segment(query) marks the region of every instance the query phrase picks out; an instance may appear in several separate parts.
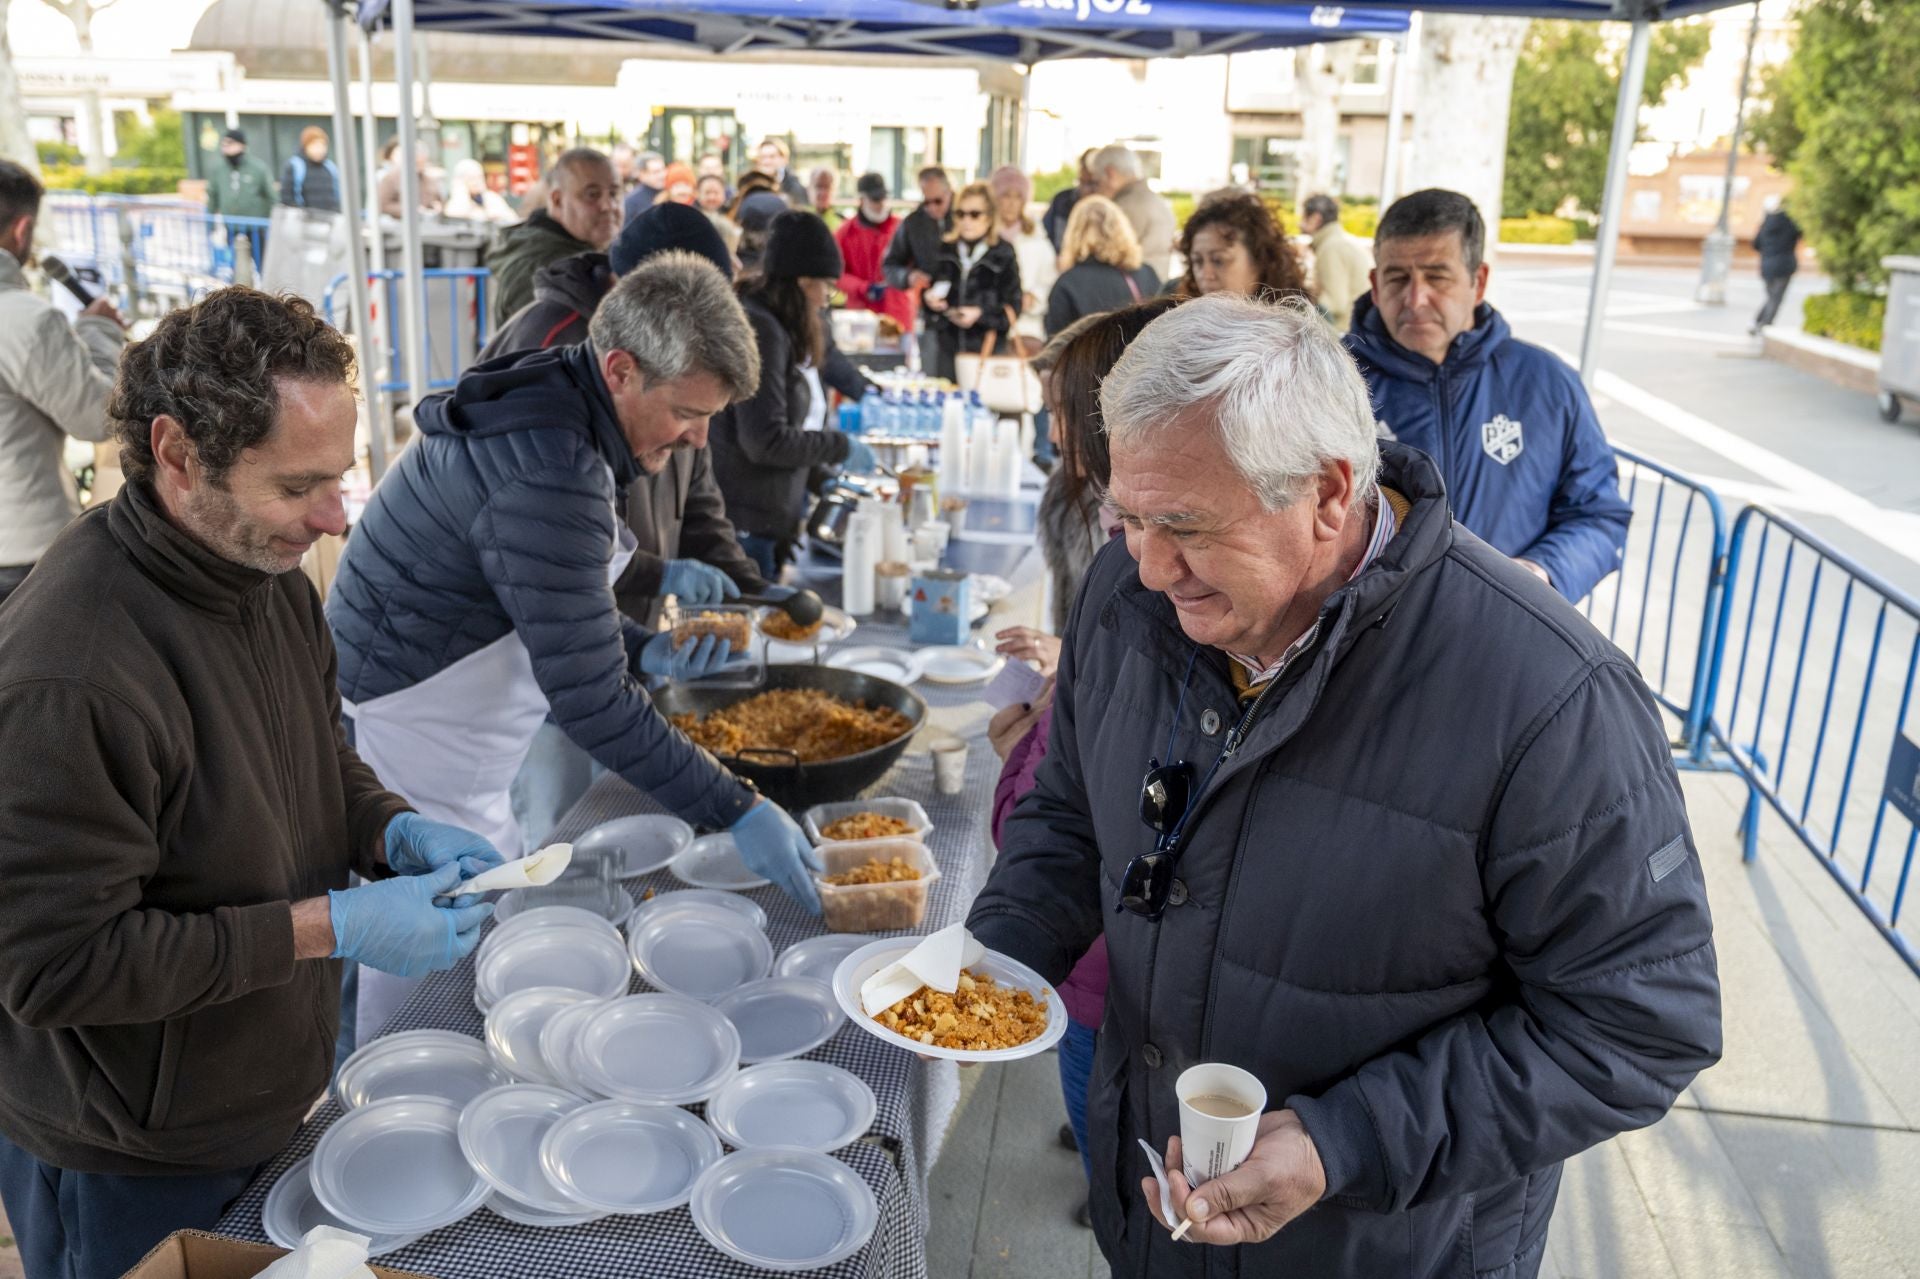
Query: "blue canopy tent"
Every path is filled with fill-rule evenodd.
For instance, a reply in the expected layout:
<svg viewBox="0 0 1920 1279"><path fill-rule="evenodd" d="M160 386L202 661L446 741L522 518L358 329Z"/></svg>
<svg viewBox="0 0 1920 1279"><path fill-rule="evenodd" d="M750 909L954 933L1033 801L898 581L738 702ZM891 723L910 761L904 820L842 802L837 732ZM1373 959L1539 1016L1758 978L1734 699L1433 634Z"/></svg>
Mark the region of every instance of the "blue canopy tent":
<svg viewBox="0 0 1920 1279"><path fill-rule="evenodd" d="M347 36L356 22L364 31L390 24L394 37L396 81L406 87L416 80L416 29L611 39L721 57L744 53L774 53L833 61L909 58L967 63L1004 62L1026 64L1071 57L1146 58L1196 56L1310 44L1360 36L1394 36L1406 32L1409 20L1403 9L1269 4L1250 6L1216 0L1005 0L983 4L949 0L356 0L326 0L335 20L328 24L337 142L344 172L355 174L346 69ZM404 211L401 316L408 382L425 385L425 352L420 330L425 285L419 270L418 180L413 165L401 165ZM350 237L356 321L366 318L363 255L357 237ZM407 155L418 152L413 112L399 112L400 141ZM372 450L376 477L385 465L384 430L376 430Z"/></svg>

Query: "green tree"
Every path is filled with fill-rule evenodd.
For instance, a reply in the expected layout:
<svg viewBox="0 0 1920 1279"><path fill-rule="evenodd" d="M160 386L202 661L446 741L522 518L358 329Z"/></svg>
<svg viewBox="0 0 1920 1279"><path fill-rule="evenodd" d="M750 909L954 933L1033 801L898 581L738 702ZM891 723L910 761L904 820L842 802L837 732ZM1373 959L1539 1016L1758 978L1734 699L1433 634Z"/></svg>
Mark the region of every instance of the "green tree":
<svg viewBox="0 0 1920 1279"><path fill-rule="evenodd" d="M1598 24L1560 20L1540 20L1532 23L1515 72L1507 145L1503 208L1509 216L1556 213L1569 198L1580 210L1596 210L1601 202L1625 41L1609 41ZM1657 105L1705 55L1711 38L1710 27L1698 21L1657 24L1651 33L1643 105Z"/></svg>
<svg viewBox="0 0 1920 1279"><path fill-rule="evenodd" d="M135 113L128 111L115 112L115 131L117 143L114 167L128 167L166 169L185 169L186 154L181 113L170 108L156 107L150 111L151 124L143 123Z"/></svg>
<svg viewBox="0 0 1920 1279"><path fill-rule="evenodd" d="M1802 133L1791 97L1787 73L1792 64L1788 61L1770 64L1757 71L1758 83L1748 109L1745 136L1752 150L1766 154L1774 167L1784 169L1794 156L1802 139Z"/></svg>
<svg viewBox="0 0 1920 1279"><path fill-rule="evenodd" d="M1772 83L1767 140L1771 152L1795 181L1790 207L1838 290L1873 288L1884 281L1881 257L1920 250L1920 0L1817 0L1799 9L1800 29L1795 54Z"/></svg>

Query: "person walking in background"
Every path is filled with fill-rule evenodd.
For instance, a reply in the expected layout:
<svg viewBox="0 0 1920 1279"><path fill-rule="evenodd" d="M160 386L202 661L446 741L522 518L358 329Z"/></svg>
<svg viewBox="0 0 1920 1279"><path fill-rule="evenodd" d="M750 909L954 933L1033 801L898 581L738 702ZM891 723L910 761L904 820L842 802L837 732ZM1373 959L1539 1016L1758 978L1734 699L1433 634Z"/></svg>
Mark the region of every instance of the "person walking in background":
<svg viewBox="0 0 1920 1279"><path fill-rule="evenodd" d="M621 200L621 222L630 221L666 195L667 167L663 156L658 151L648 150L639 154L634 161L632 182Z"/></svg>
<svg viewBox="0 0 1920 1279"><path fill-rule="evenodd" d="M445 206L445 217L504 224L516 222L519 217L505 199L489 187L483 167L479 161L469 158L458 161L453 168L450 194Z"/></svg>
<svg viewBox="0 0 1920 1279"><path fill-rule="evenodd" d="M1091 159L1097 148L1089 148L1082 152L1077 161L1077 176L1075 184L1055 193L1042 220L1043 227L1057 252L1063 246L1069 217L1077 199L1096 192L1097 183L1089 167Z"/></svg>
<svg viewBox="0 0 1920 1279"><path fill-rule="evenodd" d="M298 152L289 158L282 171L280 187L280 203L297 207L336 212L341 208L343 187L338 167L328 158L329 142L327 133L317 126L309 126L301 132Z"/></svg>
<svg viewBox="0 0 1920 1279"><path fill-rule="evenodd" d="M1011 246L999 238L991 189L985 182L976 182L964 187L955 201L953 229L945 236L943 256L921 301L931 314L928 329L939 329L941 365L924 364L933 376L956 380L955 356L984 350L988 334L997 334L1004 343L1022 303L1022 287L1018 260Z"/></svg>
<svg viewBox="0 0 1920 1279"><path fill-rule="evenodd" d="M1140 243L1144 264L1152 268L1157 279L1167 279L1177 226L1170 204L1150 188L1144 180L1139 156L1125 145L1116 143L1102 148L1093 155L1090 164L1098 192L1113 200L1127 216Z"/></svg>
<svg viewBox="0 0 1920 1279"><path fill-rule="evenodd" d="M126 333L119 313L105 297L90 303L71 326L50 302L28 289L22 268L30 255L44 188L24 167L0 159L0 606L5 602L65 526L81 511L74 479L63 458L67 437L95 443L108 439L112 429L107 410Z"/></svg>
<svg viewBox="0 0 1920 1279"><path fill-rule="evenodd" d="M577 253L606 249L620 227L620 207L617 183L608 157L596 150L582 147L565 151L548 171L547 203L522 222L502 229L496 235L485 262L492 274L491 323L496 326L533 299L533 280L542 266Z"/></svg>
<svg viewBox="0 0 1920 1279"><path fill-rule="evenodd" d="M206 207L210 215L222 218L269 219L276 201L275 180L267 166L248 152L246 134L238 127L231 127L223 133L219 144L226 170L209 172L206 179ZM229 221L224 228L229 247L241 236L247 236L256 270L262 262L267 229L266 225L236 225Z"/></svg>
<svg viewBox="0 0 1920 1279"><path fill-rule="evenodd" d="M1182 295L1190 298L1220 292L1252 297L1306 296L1307 282L1298 252L1282 231L1270 208L1257 196L1234 192L1209 196L1189 218L1179 246L1188 268L1178 287Z"/></svg>
<svg viewBox="0 0 1920 1279"><path fill-rule="evenodd" d="M863 174L856 185L860 201L853 215L842 223L834 235L843 257L843 270L838 286L848 309L876 311L889 317L904 334L912 331L915 299L907 292L887 285L883 262L901 221L889 208L890 195L884 177L875 171Z"/></svg>
<svg viewBox="0 0 1920 1279"><path fill-rule="evenodd" d="M740 228L727 214L727 184L723 176L715 174L701 174L696 181L695 204L708 218L725 243L730 253L736 248L740 237Z"/></svg>
<svg viewBox="0 0 1920 1279"><path fill-rule="evenodd" d="M789 209L773 221L758 272L742 278L736 289L758 349L760 377L757 391L715 415L710 434L714 473L741 544L767 579L775 581L792 556L802 524L809 471L816 466L843 464L854 472L871 472L875 456L865 442L825 425L827 404L821 376L829 351L822 311L845 266L833 237L814 213Z"/></svg>
<svg viewBox="0 0 1920 1279"><path fill-rule="evenodd" d="M1765 215L1752 245L1760 255L1760 271L1766 290L1766 297L1749 331L1752 337L1774 322L1798 265L1797 249L1802 236L1801 228L1785 210L1780 195L1768 195L1764 202Z"/></svg>
<svg viewBox="0 0 1920 1279"><path fill-rule="evenodd" d="M809 207L810 197L807 190L790 170L790 149L785 140L769 135L761 141L756 150L756 169L773 180L775 189L795 207L803 209Z"/></svg>
<svg viewBox="0 0 1920 1279"><path fill-rule="evenodd" d="M916 177L922 197L919 207L902 219L883 261L888 286L909 293L918 300L925 323L921 343L921 364L924 369L952 368L951 351L943 348L943 335L924 296L943 257L945 236L952 227L952 185L945 170L934 165L922 169Z"/></svg>
<svg viewBox="0 0 1920 1279"><path fill-rule="evenodd" d="M988 181L994 197L997 231L1002 241L1012 246L1021 271L1022 299L1014 332L1028 353L1036 353L1046 338L1044 321L1051 288L1059 273L1057 249L1028 212L1033 187L1027 175L1016 166L1004 165L994 171Z"/></svg>
<svg viewBox="0 0 1920 1279"><path fill-rule="evenodd" d="M829 231L837 231L842 221L840 214L833 208L837 186L837 173L829 167L821 166L812 170L808 178L809 208L827 224Z"/></svg>
<svg viewBox="0 0 1920 1279"><path fill-rule="evenodd" d="M1034 663L1048 681L1034 701L1004 707L989 722L988 737L1003 765L993 796L990 830L996 845L1015 806L1033 787L1036 772L1047 754L1054 677L1071 609L1093 557L1119 529L1118 520L1101 503L1111 470L1099 405L1099 386L1132 339L1180 300L1162 297L1128 308L1087 317L1057 335L1033 362L1045 385L1053 443L1059 457L1039 504L1038 537L1051 576L1052 630L1046 634L1021 625L997 632L997 652ZM1070 1021L1057 1058L1069 1136L1090 1181L1087 1100L1096 1036L1104 1011L1108 973L1105 940L1097 938L1059 988ZM1085 1198L1074 1215L1081 1226L1091 1226Z"/></svg>
<svg viewBox="0 0 1920 1279"><path fill-rule="evenodd" d="M1309 197L1302 207L1301 230L1310 237L1314 260L1314 298L1338 333L1344 333L1350 326L1354 300L1369 290L1373 258L1368 246L1341 225L1339 204L1331 195L1320 194Z"/></svg>
<svg viewBox="0 0 1920 1279"><path fill-rule="evenodd" d="M1120 308L1152 296L1160 290L1160 281L1151 268L1143 265L1140 246L1129 220L1109 198L1092 194L1075 203L1059 259L1067 267L1053 284L1045 317L1045 331L1052 338L1083 317Z"/></svg>

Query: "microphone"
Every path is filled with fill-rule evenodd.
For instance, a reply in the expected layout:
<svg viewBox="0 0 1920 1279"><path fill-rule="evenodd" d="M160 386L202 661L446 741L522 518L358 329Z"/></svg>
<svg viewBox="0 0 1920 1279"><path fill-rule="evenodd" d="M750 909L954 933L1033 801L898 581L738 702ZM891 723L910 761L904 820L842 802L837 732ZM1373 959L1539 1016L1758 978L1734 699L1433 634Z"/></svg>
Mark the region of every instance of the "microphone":
<svg viewBox="0 0 1920 1279"><path fill-rule="evenodd" d="M42 255L39 260L41 268L47 277L63 286L85 306L94 303L96 297L58 256Z"/></svg>

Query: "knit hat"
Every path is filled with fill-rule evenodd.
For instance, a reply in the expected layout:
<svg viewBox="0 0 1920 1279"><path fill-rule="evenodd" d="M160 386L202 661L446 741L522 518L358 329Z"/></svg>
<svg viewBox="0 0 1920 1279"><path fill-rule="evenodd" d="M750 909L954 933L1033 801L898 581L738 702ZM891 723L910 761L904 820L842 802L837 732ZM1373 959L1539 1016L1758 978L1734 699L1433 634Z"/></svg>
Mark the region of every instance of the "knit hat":
<svg viewBox="0 0 1920 1279"><path fill-rule="evenodd" d="M694 253L710 261L730 280L733 275L733 257L707 214L693 206L660 201L627 222L608 250L609 265L616 274L624 276L645 260L663 251L678 249Z"/></svg>
<svg viewBox="0 0 1920 1279"><path fill-rule="evenodd" d="M749 195L741 203L738 211L740 227L746 232L765 232L776 218L793 207L783 196L770 191L758 191Z"/></svg>
<svg viewBox="0 0 1920 1279"><path fill-rule="evenodd" d="M890 196L885 178L877 172L869 172L862 175L857 182L857 192L862 199L885 200Z"/></svg>
<svg viewBox="0 0 1920 1279"><path fill-rule="evenodd" d="M768 278L811 278L838 279L844 268L842 254L833 236L819 216L809 211L793 210L781 214L773 222L761 262L761 273Z"/></svg>
<svg viewBox="0 0 1920 1279"><path fill-rule="evenodd" d="M247 145L247 139L243 130L238 126L227 128L222 135L222 140L231 140L243 146Z"/></svg>

